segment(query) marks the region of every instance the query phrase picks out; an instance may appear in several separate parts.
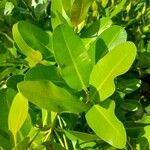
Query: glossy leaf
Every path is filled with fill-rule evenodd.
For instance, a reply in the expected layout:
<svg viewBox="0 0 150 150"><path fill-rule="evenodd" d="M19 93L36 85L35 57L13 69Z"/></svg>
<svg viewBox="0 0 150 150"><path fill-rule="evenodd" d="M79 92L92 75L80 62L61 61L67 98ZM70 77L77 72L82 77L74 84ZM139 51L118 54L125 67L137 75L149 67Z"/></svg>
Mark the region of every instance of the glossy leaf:
<svg viewBox="0 0 150 150"><path fill-rule="evenodd" d="M63 88L57 86L51 82L49 81L25 81L20 83L19 82L18 87L19 91L31 102L36 105L49 111L62 112L66 111L69 112L77 113L85 111L88 108L82 102L75 97L73 96L67 91Z"/></svg>
<svg viewBox="0 0 150 150"><path fill-rule="evenodd" d="M14 25L12 31L13 33L13 37L17 45L20 49L23 54L27 56L31 53L35 51L35 50L39 50L44 56L45 57L49 57L51 54L51 49L49 49L50 46L48 45L52 42L51 41L49 34L44 31L36 26L28 22L24 21L21 21L15 24Z"/></svg>
<svg viewBox="0 0 150 150"><path fill-rule="evenodd" d="M125 30L123 30L125 29L119 26L115 25L110 27L100 34L100 37L99 35L94 43L93 42L89 49L90 56L91 56L93 61L95 61L95 63L104 56L115 47L120 44L126 41L127 39L127 35Z"/></svg>
<svg viewBox="0 0 150 150"><path fill-rule="evenodd" d="M94 0L75 0L72 7L71 14L71 21L73 26L77 26L79 24L86 18L88 10Z"/></svg>
<svg viewBox="0 0 150 150"><path fill-rule="evenodd" d="M132 64L135 58L136 54L136 49L135 45L131 42L127 42L120 44L117 46L100 60L98 62L94 67L90 76L91 94L91 98L96 101L99 100L99 96L100 97L100 101L102 101L112 95L115 90L115 88L114 79L118 76L123 74L128 71Z"/></svg>
<svg viewBox="0 0 150 150"><path fill-rule="evenodd" d="M85 48L81 40L80 39L73 31L69 26L65 25L59 25L54 32L53 39L53 46L56 60L59 65L61 69L62 76L68 85L72 88L77 90L86 89L86 88L88 85L89 79L89 75L91 71L91 61Z"/></svg>
<svg viewBox="0 0 150 150"><path fill-rule="evenodd" d="M20 93L18 93L14 98L10 108L8 119L8 125L9 129L13 134L15 136L17 132L18 132L25 121L27 117L28 111L28 100Z"/></svg>
<svg viewBox="0 0 150 150"><path fill-rule="evenodd" d="M114 101L109 101L109 105L107 104L102 106L98 105L94 105L87 113L86 115L86 119L88 123L88 124L95 133L102 139L106 142L115 147L121 149L125 147L126 143L126 133L125 129L123 125L116 117L114 113L115 105Z"/></svg>

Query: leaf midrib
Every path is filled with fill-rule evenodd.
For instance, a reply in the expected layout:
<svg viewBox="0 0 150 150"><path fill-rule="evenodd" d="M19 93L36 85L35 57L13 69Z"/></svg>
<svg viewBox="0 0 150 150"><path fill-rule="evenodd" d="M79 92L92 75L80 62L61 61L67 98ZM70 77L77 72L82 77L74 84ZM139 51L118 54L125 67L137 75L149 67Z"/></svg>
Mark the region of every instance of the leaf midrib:
<svg viewBox="0 0 150 150"><path fill-rule="evenodd" d="M115 69L116 71L116 69L128 55L128 54L124 56L126 57L123 57L117 65L115 65L109 73L107 77L106 75L106 77L103 81L98 87L97 90L96 89L92 97L96 97L95 96L98 90L99 91L100 90L103 85L104 85L108 78L110 78L110 77L114 71ZM116 76L113 75L113 79L119 75L120 74L116 74ZM99 66L98 65L98 67L99 67Z"/></svg>
<svg viewBox="0 0 150 150"><path fill-rule="evenodd" d="M111 127L116 131L118 135L120 135L121 138L121 135L118 129L113 126L113 125L108 118L109 117L106 117L104 113L100 112L102 111L96 107L95 107L101 115L102 117L103 115L103 117L108 123L108 125L109 123ZM112 113L113 113L113 112L112 111Z"/></svg>
<svg viewBox="0 0 150 150"><path fill-rule="evenodd" d="M67 42L64 37L65 37L63 31L61 27L62 37L63 39L67 48L68 53L69 51L69 55L71 59L71 60L76 72L80 82L84 90L85 88L86 90L86 87L83 81L82 76L81 76L75 61L74 62L73 56L69 48L69 44L68 46Z"/></svg>

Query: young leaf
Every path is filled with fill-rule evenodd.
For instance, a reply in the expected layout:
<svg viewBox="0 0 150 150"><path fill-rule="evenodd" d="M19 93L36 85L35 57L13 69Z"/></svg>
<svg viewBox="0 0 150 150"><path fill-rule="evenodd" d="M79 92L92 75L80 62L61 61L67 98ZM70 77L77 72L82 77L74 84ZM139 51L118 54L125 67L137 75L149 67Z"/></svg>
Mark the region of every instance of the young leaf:
<svg viewBox="0 0 150 150"><path fill-rule="evenodd" d="M131 42L126 42L121 44L120 44L113 49L106 55L100 60L98 62L94 67L90 76L91 94L91 98L95 101L99 100L99 96L100 97L100 101L102 101L109 97L111 95L112 95L115 90L114 78L128 71L134 60L136 55L136 49L135 45Z"/></svg>
<svg viewBox="0 0 150 150"><path fill-rule="evenodd" d="M87 51L84 46L81 40L80 39L73 31L68 25L59 25L55 30L53 36L53 47L55 55L56 60L59 65L61 69L62 76L67 83L70 87L77 90L86 89L86 88L88 85L89 79L89 75L91 71L91 60L88 55Z"/></svg>
<svg viewBox="0 0 150 150"><path fill-rule="evenodd" d="M71 14L71 21L73 26L77 26L79 24L86 18L88 10L89 10L89 8L94 0L75 0L72 7Z"/></svg>
<svg viewBox="0 0 150 150"><path fill-rule="evenodd" d="M18 93L14 98L10 108L8 119L8 125L9 129L13 134L15 136L17 132L18 132L25 121L27 117L28 111L28 100L20 93Z"/></svg>
<svg viewBox="0 0 150 150"><path fill-rule="evenodd" d="M73 96L67 91L64 89L57 86L51 82L49 81L26 81L19 83L18 86L19 91L27 98L29 99L29 101L36 105L49 111L62 112L66 111L69 112L77 113L85 111L87 108L80 100Z"/></svg>
<svg viewBox="0 0 150 150"><path fill-rule="evenodd" d="M115 105L114 101L107 101L108 103L103 106L103 107L99 105L95 105L88 111L86 115L86 119L88 123L88 124L98 136L106 142L115 147L121 149L125 147L126 143L126 133L125 129L123 125L116 117L114 113Z"/></svg>
<svg viewBox="0 0 150 150"><path fill-rule="evenodd" d="M34 51L30 53L26 59L28 62L30 67L33 67L37 65L35 64L41 63L42 59L42 54L38 51Z"/></svg>

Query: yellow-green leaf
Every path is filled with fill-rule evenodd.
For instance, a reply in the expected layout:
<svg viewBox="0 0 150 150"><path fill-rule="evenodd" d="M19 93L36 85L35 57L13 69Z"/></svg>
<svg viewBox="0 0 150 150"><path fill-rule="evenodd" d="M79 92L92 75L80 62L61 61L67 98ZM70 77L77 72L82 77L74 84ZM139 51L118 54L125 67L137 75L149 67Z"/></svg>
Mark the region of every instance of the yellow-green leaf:
<svg viewBox="0 0 150 150"><path fill-rule="evenodd" d="M98 62L94 67L90 76L90 81L91 89L90 87L91 93L91 98L95 101L99 100L102 101L112 95L115 90L115 88L114 79L118 76L123 74L128 71L132 64L135 58L136 54L136 49L135 45L131 42L127 42L120 44L114 48L101 59Z"/></svg>
<svg viewBox="0 0 150 150"><path fill-rule="evenodd" d="M28 100L20 93L18 93L14 98L10 108L8 119L8 124L9 130L14 134L12 135L16 135L16 134L20 129L25 121L27 117L28 111Z"/></svg>
<svg viewBox="0 0 150 150"><path fill-rule="evenodd" d="M98 105L95 105L88 111L86 115L86 119L88 123L88 124L95 133L102 139L106 142L115 147L121 149L125 147L126 143L126 133L125 129L123 125L117 118L114 113L115 105L114 101L110 100L109 100L105 103L106 104L102 106Z"/></svg>

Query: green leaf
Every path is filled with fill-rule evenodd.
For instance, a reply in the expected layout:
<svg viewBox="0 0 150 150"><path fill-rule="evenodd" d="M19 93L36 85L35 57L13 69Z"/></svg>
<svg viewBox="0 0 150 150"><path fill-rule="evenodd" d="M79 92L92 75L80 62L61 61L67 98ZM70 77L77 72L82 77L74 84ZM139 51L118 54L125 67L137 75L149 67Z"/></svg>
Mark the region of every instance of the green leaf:
<svg viewBox="0 0 150 150"><path fill-rule="evenodd" d="M84 46L81 40L80 39L73 31L69 26L65 25L59 25L55 30L53 36L53 46L56 60L59 65L61 69L62 76L67 83L70 87L77 90L86 89L89 83L89 75L91 71L91 61L88 55L87 51Z"/></svg>
<svg viewBox="0 0 150 150"><path fill-rule="evenodd" d="M93 134L89 134L81 132L68 130L66 130L64 131L67 137L72 141L77 141L78 140L80 142L89 142L97 140L100 140L98 136Z"/></svg>
<svg viewBox="0 0 150 150"><path fill-rule="evenodd" d="M53 29L54 29L59 25L62 23L66 23L70 21L69 20L63 8L63 5L66 5L64 4L63 3L63 0L54 0L53 2L52 0L51 9L51 20Z"/></svg>
<svg viewBox="0 0 150 150"><path fill-rule="evenodd" d="M101 1L101 5L104 7L106 7L109 1L110 0L99 0Z"/></svg>
<svg viewBox="0 0 150 150"><path fill-rule="evenodd" d="M17 132L18 132L25 121L27 117L28 111L28 100L20 93L18 93L14 98L10 108L8 119L8 127L9 129L13 134L15 136Z"/></svg>
<svg viewBox="0 0 150 150"><path fill-rule="evenodd" d="M143 149L141 150L149 150L150 148L150 125L149 125L145 127L141 130L141 131L138 138L137 142L138 144L137 145L137 149L139 150Z"/></svg>
<svg viewBox="0 0 150 150"><path fill-rule="evenodd" d="M78 25L86 18L89 8L94 0L75 0L72 7L71 14L71 21L73 26L77 26Z"/></svg>
<svg viewBox="0 0 150 150"><path fill-rule="evenodd" d="M25 139L23 140L19 143L17 145L14 149L13 147L13 150L27 150L29 145L29 139L30 141L29 137L25 137L27 138L23 138Z"/></svg>
<svg viewBox="0 0 150 150"><path fill-rule="evenodd" d="M91 98L95 101L99 100L99 96L100 97L100 101L102 101L112 95L115 90L115 88L114 79L118 76L123 74L128 71L132 64L135 58L136 54L136 49L135 45L131 42L126 42L121 44L120 44L113 49L106 55L100 60L98 62L94 67L90 76L91 94Z"/></svg>
<svg viewBox="0 0 150 150"><path fill-rule="evenodd" d="M114 17L115 16L119 13L121 12L124 7L125 3L126 5L127 0L121 0L123 1L119 1L121 2L113 8L115 9L111 12L110 18Z"/></svg>
<svg viewBox="0 0 150 150"><path fill-rule="evenodd" d="M17 22L19 23L14 24L12 31L13 35L13 37L17 45L23 54L27 56L31 54L30 53L34 52L35 50L39 50L43 55L46 59L46 57L50 57L51 53L52 52L49 52L53 50L49 49L50 46L48 45L52 42L51 41L49 34L44 31L38 27L28 22L24 21Z"/></svg>
<svg viewBox="0 0 150 150"><path fill-rule="evenodd" d="M6 2L5 6L4 15L10 15L12 12L14 8L14 6L12 2Z"/></svg>
<svg viewBox="0 0 150 150"><path fill-rule="evenodd" d="M134 100L128 100L130 99L123 101L121 105L120 103L120 107L124 110L127 111L133 111L133 112L138 110L141 106L139 102L138 101L133 99Z"/></svg>
<svg viewBox="0 0 150 150"><path fill-rule="evenodd" d="M10 76L8 79L6 84L7 86L8 87L17 91L17 83L18 83L24 80L24 75L12 75L14 76Z"/></svg>
<svg viewBox="0 0 150 150"><path fill-rule="evenodd" d="M62 0L62 4L65 11L68 16L70 17L71 13L71 8L74 1L75 0Z"/></svg>
<svg viewBox="0 0 150 150"><path fill-rule="evenodd" d="M55 66L48 66L40 65L38 66L37 66L33 68L30 69L25 75L25 80L33 81L42 80L49 80L58 85L60 84L64 84L64 80L63 80L57 67Z"/></svg>
<svg viewBox="0 0 150 150"><path fill-rule="evenodd" d="M20 83L19 82L18 87L19 91L31 102L36 105L49 111L62 112L67 111L65 112L70 112L77 113L85 111L87 108L80 100L73 96L67 91L63 88L57 86L51 82L49 81L25 81Z"/></svg>
<svg viewBox="0 0 150 150"><path fill-rule="evenodd" d="M16 91L12 89L8 88L9 89L1 89L0 92L0 146L1 146L5 149L3 150L11 149L11 145L12 147L11 142L12 142L10 138L10 133L8 129L8 116L10 107L12 100L16 94Z"/></svg>
<svg viewBox="0 0 150 150"><path fill-rule="evenodd" d="M84 38L89 38L93 37L98 36L104 31L111 26L112 22L110 18L106 17L105 17L101 18L101 19L96 21L88 27L82 31L84 32L81 33L81 37ZM91 40L90 38L89 40Z"/></svg>
<svg viewBox="0 0 150 150"><path fill-rule="evenodd" d="M129 78L125 79L121 78L117 80L117 86L118 90L126 94L132 93L133 92L139 88L140 88L142 82L141 81L141 80L135 78L131 79L133 78Z"/></svg>
<svg viewBox="0 0 150 150"><path fill-rule="evenodd" d="M94 62L95 60L95 63L104 56L115 47L120 44L126 41L127 39L127 35L125 30L123 30L125 29L119 26L115 25L113 26L112 26L107 29L98 36L95 42L90 46L89 50L88 50L91 57Z"/></svg>
<svg viewBox="0 0 150 150"><path fill-rule="evenodd" d="M23 140L25 137L29 136L29 134L32 129L33 125L32 126L32 121L30 117L30 115L29 113L24 123L21 128L17 134L17 136L19 140L18 139L19 142ZM30 109L32 109L31 107Z"/></svg>
<svg viewBox="0 0 150 150"><path fill-rule="evenodd" d="M126 143L126 133L125 129L123 125L116 117L114 113L115 105L114 101L107 101L110 102L102 106L98 105L94 105L87 113L86 115L86 119L88 123L88 124L95 133L102 139L106 142L115 147L121 149L125 147Z"/></svg>

